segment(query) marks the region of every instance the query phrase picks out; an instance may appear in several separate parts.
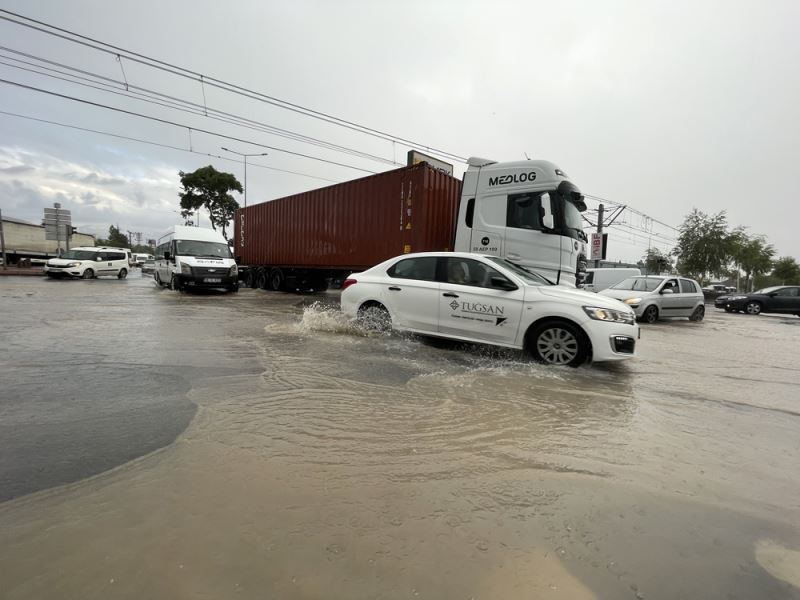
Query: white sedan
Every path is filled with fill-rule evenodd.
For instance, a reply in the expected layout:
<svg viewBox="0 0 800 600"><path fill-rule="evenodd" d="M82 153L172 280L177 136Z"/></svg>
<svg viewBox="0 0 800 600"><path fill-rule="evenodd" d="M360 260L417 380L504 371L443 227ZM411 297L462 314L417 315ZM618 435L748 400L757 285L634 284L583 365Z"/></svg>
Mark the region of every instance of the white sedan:
<svg viewBox="0 0 800 600"><path fill-rule="evenodd" d="M633 311L619 301L576 289L557 285L502 258L468 253L443 252L408 254L390 259L364 272L351 275L343 284L341 306L344 314L369 326L394 329L463 341L491 344L526 350L538 361L550 364L577 366L585 361L618 361L633 357L639 330Z"/></svg>

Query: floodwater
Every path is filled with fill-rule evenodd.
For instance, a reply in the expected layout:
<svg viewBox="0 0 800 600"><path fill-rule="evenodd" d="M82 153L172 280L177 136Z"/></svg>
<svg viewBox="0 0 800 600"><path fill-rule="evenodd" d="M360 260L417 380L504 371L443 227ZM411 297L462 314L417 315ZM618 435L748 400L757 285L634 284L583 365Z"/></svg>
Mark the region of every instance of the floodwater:
<svg viewBox="0 0 800 600"><path fill-rule="evenodd" d="M105 471L0 504L0 598L78 598L404 598L466 599L566 598L800 598L800 318L730 315L711 310L703 324L676 321L643 327L638 359L622 364L571 369L530 364L520 353L436 342L411 336L365 334L347 324L335 309L336 293L304 297L244 289L238 295L184 294L156 289L148 278L127 281L53 282L0 279L0 308L26 330L26 341L0 371L4 378L17 371L17 354L52 351L40 314L65 299L100 320L86 341L80 327L68 327L54 344L132 361L131 339L147 348L139 378L172 373L180 384L163 386L166 394L181 394L198 408L187 428L167 445ZM122 302L142 319L108 308ZM99 385L85 370L87 397ZM26 402L22 396L4 401L3 408ZM141 394L160 394L143 386Z"/></svg>

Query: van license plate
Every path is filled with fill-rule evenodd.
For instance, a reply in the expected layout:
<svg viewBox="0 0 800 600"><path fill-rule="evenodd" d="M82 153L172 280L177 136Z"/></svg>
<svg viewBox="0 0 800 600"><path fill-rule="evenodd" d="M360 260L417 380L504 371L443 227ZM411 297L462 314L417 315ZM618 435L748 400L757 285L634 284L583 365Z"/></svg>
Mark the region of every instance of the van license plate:
<svg viewBox="0 0 800 600"><path fill-rule="evenodd" d="M221 282L221 278L205 278L204 281L206 283L219 283Z"/></svg>

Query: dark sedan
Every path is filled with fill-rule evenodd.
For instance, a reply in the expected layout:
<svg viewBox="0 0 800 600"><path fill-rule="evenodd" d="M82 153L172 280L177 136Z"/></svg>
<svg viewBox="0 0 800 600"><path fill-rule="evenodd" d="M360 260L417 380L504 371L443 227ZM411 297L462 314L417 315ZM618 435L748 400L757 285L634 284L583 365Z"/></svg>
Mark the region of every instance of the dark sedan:
<svg viewBox="0 0 800 600"><path fill-rule="evenodd" d="M749 294L733 294L720 296L715 299L714 304L716 308L723 309L727 312L742 311L756 316L762 312L771 313L788 313L800 316L800 286L776 286L758 290Z"/></svg>

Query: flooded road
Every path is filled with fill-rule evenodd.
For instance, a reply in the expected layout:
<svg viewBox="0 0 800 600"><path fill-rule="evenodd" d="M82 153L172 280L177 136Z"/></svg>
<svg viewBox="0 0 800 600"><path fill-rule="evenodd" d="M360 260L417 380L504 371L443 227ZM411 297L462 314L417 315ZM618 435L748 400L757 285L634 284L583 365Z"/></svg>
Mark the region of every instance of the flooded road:
<svg viewBox="0 0 800 600"><path fill-rule="evenodd" d="M68 447L94 469L65 471L39 478L38 491L0 504L0 598L47 598L800 598L800 319L709 312L705 323L678 321L643 327L639 358L624 364L573 369L538 366L517 353L395 335L365 335L346 324L335 310L336 293L303 297L245 289L237 295L185 295L155 288L150 279L133 277L126 281L61 282L0 278L0 310L15 315L0 366L3 386L13 392L0 403L2 420L32 433L40 423L76 422L57 416L67 409L108 416L91 431L128 431L127 452L116 452L106 440L97 447L88 433ZM49 371L53 354L79 352L93 360L71 361L83 386L69 385L71 404L62 403L63 384L35 377ZM24 447L17 437L3 480L18 485L40 473L24 461L28 447L48 457L49 438ZM101 356L105 365L137 365L108 382L105 371L85 368ZM157 419L132 421L127 413L145 415L149 405ZM53 318L62 302L69 317Z"/></svg>

